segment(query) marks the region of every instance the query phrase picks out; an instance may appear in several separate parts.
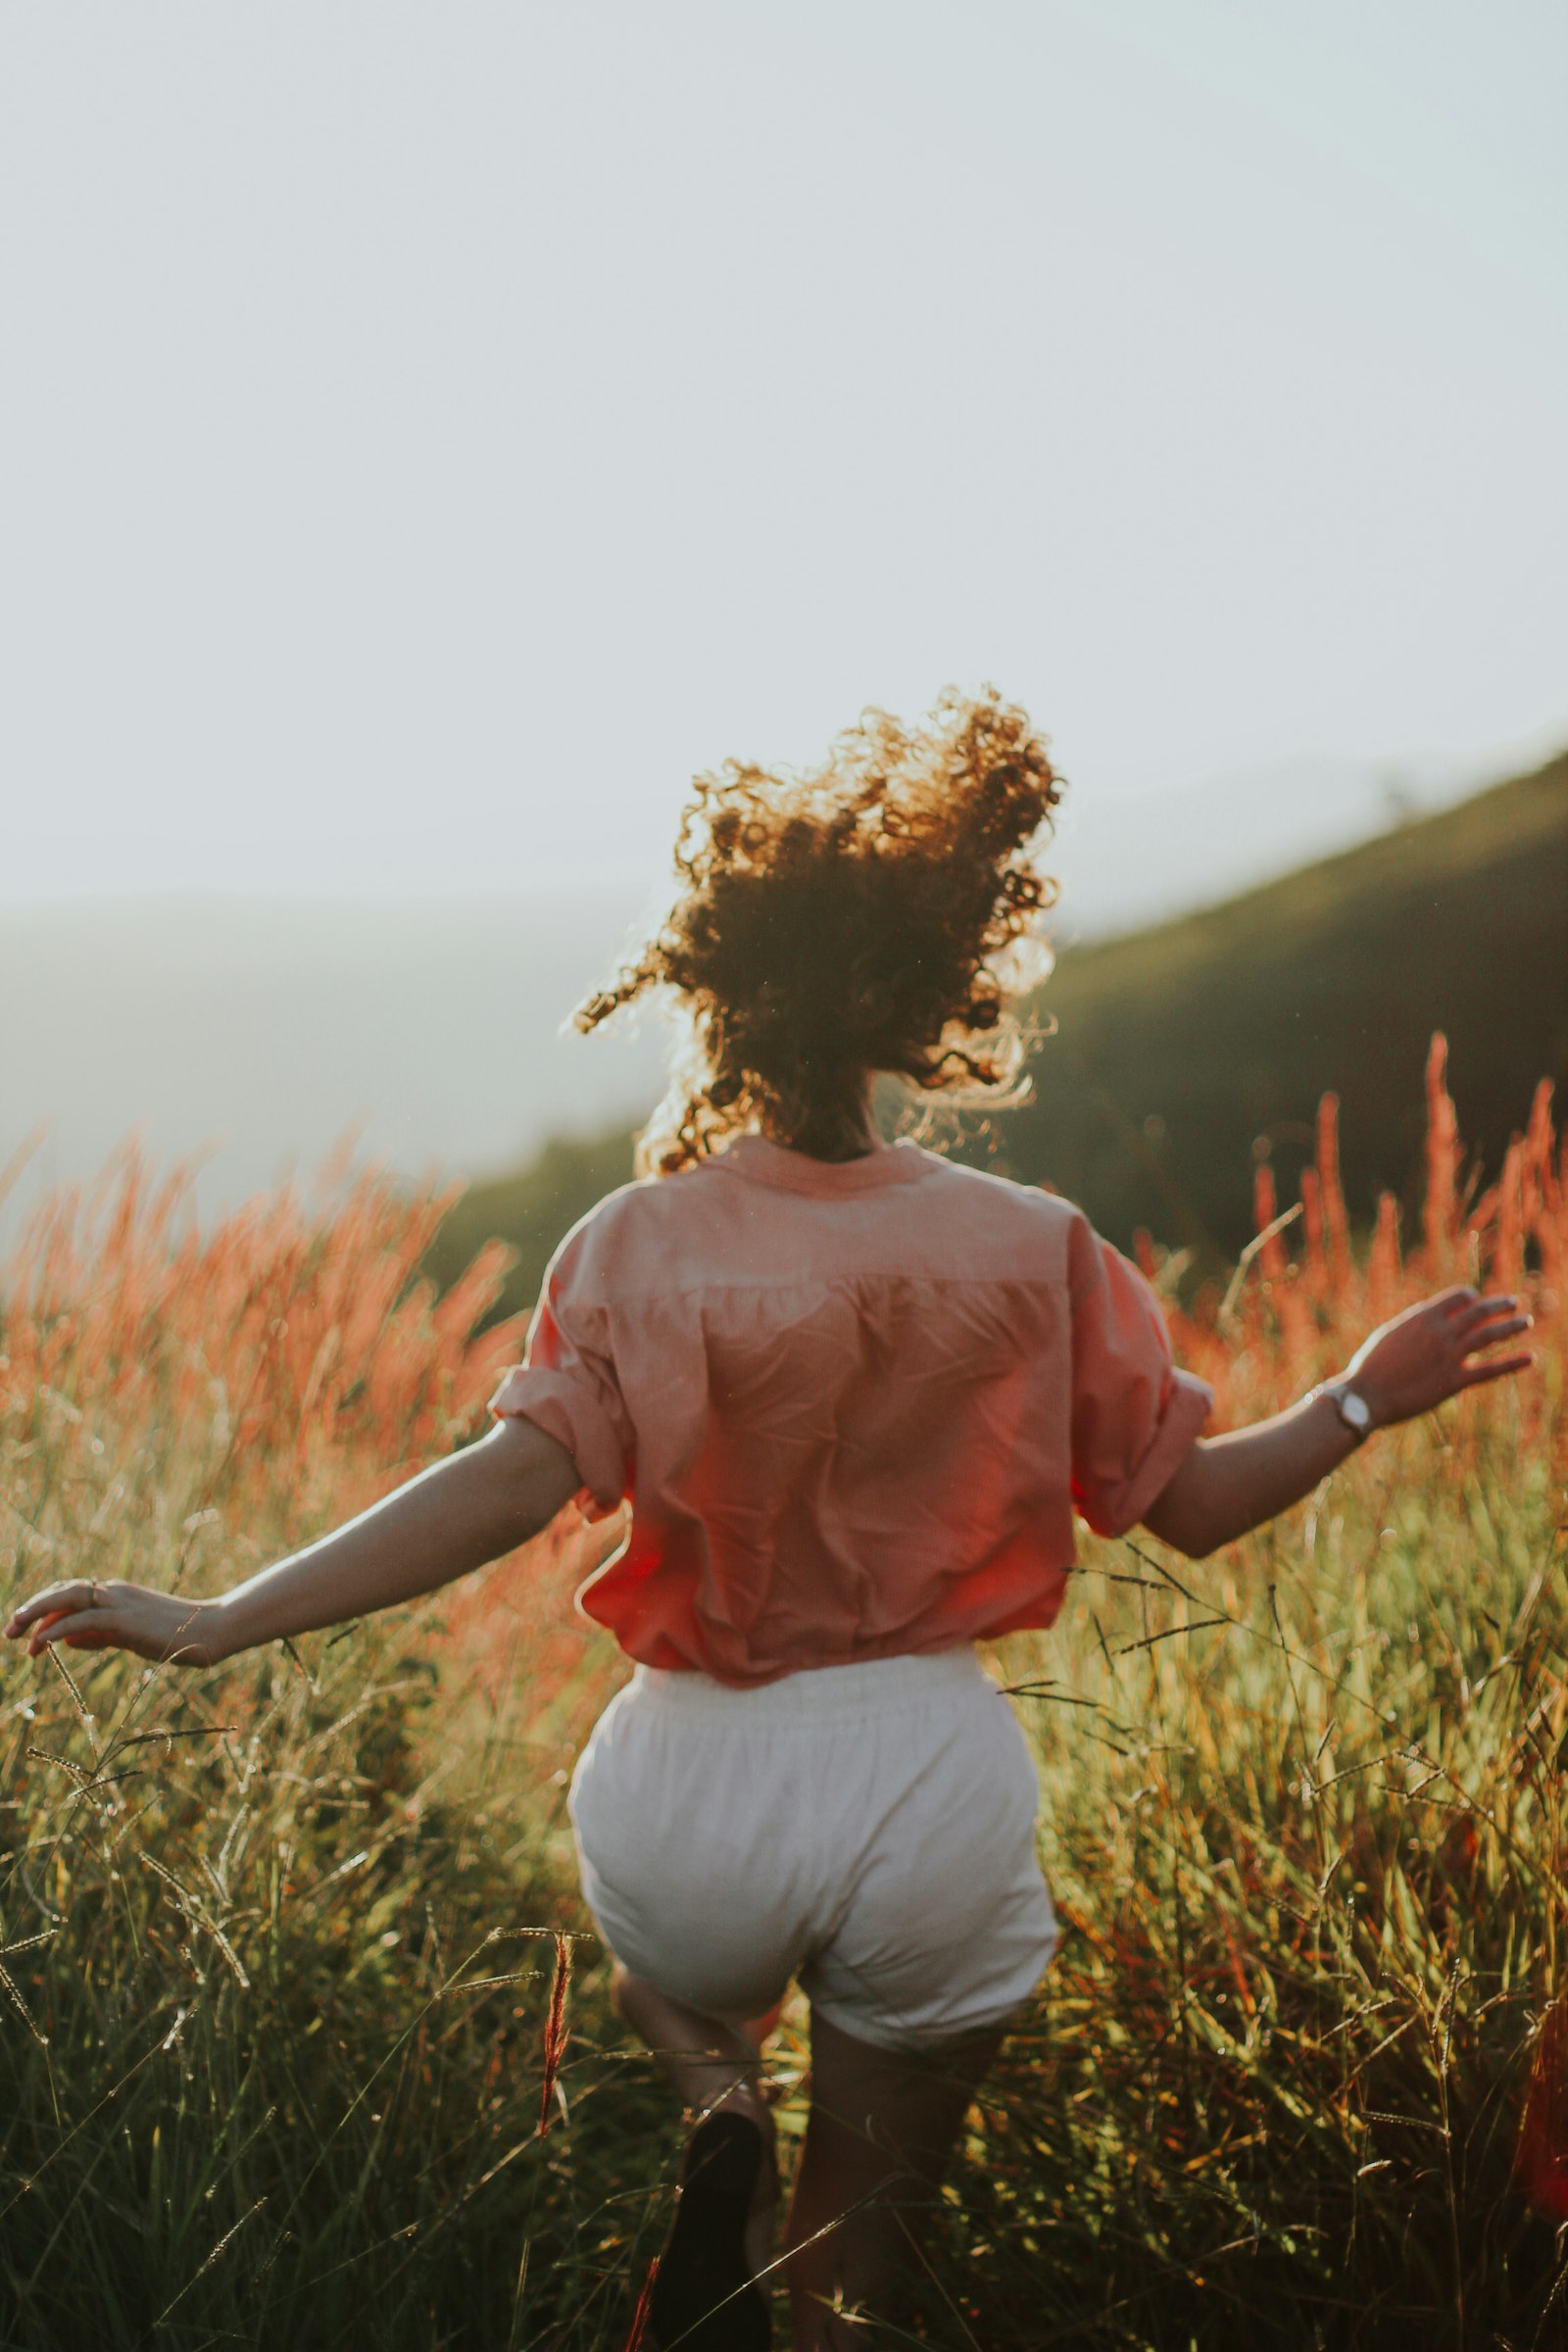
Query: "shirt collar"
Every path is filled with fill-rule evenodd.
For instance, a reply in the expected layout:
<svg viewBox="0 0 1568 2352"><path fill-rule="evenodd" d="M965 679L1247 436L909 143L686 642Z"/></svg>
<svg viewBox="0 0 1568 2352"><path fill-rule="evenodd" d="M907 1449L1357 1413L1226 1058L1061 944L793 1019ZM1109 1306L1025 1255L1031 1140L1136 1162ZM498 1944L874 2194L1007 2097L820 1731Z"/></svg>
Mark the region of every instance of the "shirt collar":
<svg viewBox="0 0 1568 2352"><path fill-rule="evenodd" d="M782 1146L755 1131L748 1131L732 1137L723 1150L702 1164L729 1170L732 1174L781 1190L825 1197L855 1194L918 1179L924 1172L926 1153L910 1138L899 1138L890 1145L877 1138L870 1152L852 1160L829 1162Z"/></svg>

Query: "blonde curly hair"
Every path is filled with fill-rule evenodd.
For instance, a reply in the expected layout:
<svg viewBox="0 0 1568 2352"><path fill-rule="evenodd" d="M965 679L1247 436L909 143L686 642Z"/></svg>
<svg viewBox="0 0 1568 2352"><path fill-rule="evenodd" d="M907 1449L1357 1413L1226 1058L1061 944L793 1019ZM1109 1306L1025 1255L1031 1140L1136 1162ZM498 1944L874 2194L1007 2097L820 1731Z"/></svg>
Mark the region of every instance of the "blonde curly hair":
<svg viewBox="0 0 1568 2352"><path fill-rule="evenodd" d="M732 760L694 779L695 797L683 811L673 861L687 888L641 955L572 1011L573 1026L587 1034L654 987L673 989L691 1022L669 1063L669 1088L635 1143L635 1174L675 1174L747 1129L827 1161L865 1152L867 1085L879 1073L897 1074L921 1096L963 1106L1007 1107L1031 1095L1019 1071L1039 1031L1019 1025L1005 1000L1045 978L1053 956L1030 921L1056 899L1056 883L1033 870L1028 852L1059 801L1062 785L1025 712L986 685L973 698L946 688L927 722L911 727L874 707L835 739L823 763L800 774ZM1006 956L1005 975L985 960Z"/></svg>

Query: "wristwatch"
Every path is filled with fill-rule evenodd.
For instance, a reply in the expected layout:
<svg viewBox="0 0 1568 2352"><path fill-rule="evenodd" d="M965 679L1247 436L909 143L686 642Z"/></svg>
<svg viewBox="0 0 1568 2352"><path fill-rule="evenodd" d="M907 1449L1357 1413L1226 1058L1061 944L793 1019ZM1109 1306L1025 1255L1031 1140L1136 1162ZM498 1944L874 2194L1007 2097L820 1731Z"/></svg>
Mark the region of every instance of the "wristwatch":
<svg viewBox="0 0 1568 2352"><path fill-rule="evenodd" d="M1348 1376L1342 1375L1335 1379L1322 1383L1314 1393L1332 1397L1341 1418L1360 1442L1369 1434L1373 1426L1370 1408L1366 1400L1350 1383Z"/></svg>

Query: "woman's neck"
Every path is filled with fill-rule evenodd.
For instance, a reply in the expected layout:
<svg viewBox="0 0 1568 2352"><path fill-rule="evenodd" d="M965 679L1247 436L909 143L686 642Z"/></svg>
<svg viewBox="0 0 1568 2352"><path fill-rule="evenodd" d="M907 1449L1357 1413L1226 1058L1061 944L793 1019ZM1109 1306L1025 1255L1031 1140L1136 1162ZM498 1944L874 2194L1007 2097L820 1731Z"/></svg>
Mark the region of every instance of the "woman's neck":
<svg viewBox="0 0 1568 2352"><path fill-rule="evenodd" d="M837 1164L868 1156L878 1148L880 1140L869 1128L860 1128L831 1136L819 1134L795 1138L764 1127L762 1133L782 1148L829 1164Z"/></svg>
<svg viewBox="0 0 1568 2352"><path fill-rule="evenodd" d="M868 1156L879 1147L881 1140L873 1118L868 1080L858 1102L852 1100L840 1103L837 1114L826 1112L820 1123L791 1135L772 1120L764 1106L760 1123L762 1135L782 1148L833 1165Z"/></svg>

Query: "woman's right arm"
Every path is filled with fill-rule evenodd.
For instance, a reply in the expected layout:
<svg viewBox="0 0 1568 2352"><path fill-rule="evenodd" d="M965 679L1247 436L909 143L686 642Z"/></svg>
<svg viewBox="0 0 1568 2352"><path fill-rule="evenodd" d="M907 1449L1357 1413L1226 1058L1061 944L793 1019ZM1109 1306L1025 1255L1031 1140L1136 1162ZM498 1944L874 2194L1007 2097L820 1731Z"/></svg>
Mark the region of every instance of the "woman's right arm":
<svg viewBox="0 0 1568 2352"><path fill-rule="evenodd" d="M1197 1443L1141 1522L1155 1536L1193 1558L1204 1557L1302 1499L1362 1442L1345 1423L1331 1396L1315 1390L1283 1412L1249 1428ZM1467 1359L1531 1326L1514 1296L1480 1297L1472 1287L1455 1287L1402 1312L1375 1331L1354 1354L1343 1378L1366 1400L1373 1430L1416 1417L1466 1388L1525 1369L1535 1360L1528 1351L1472 1363Z"/></svg>
<svg viewBox="0 0 1568 2352"><path fill-rule="evenodd" d="M485 1438L424 1470L328 1536L207 1600L128 1582L74 1579L46 1587L13 1611L3 1636L25 1641L28 1657L58 1640L74 1648L120 1648L162 1662L202 1669L256 1645L344 1622L421 1596L514 1549L542 1531L583 1482L570 1453L560 1442L525 1417L504 1417Z"/></svg>

